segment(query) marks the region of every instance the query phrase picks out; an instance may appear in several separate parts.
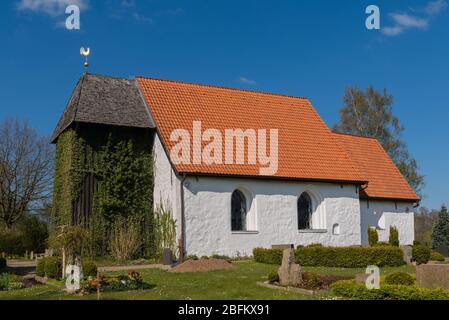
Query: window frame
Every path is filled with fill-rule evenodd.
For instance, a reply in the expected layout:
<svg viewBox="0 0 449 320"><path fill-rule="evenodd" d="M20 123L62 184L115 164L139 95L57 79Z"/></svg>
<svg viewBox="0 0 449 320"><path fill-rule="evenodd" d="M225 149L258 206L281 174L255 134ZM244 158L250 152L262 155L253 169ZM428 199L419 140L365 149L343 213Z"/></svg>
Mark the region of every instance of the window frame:
<svg viewBox="0 0 449 320"><path fill-rule="evenodd" d="M313 225L313 221L312 217L314 213L313 199L309 192L305 191L300 194L300 195L297 200L297 220L298 224L297 227L299 231L310 231L314 230ZM307 227L303 227L299 224L301 224L303 219L300 219L300 215L304 214L304 211L300 212L301 209L300 204L300 200L304 200L308 202L307 204L308 208L303 210L308 210L307 216L308 215L305 222Z"/></svg>

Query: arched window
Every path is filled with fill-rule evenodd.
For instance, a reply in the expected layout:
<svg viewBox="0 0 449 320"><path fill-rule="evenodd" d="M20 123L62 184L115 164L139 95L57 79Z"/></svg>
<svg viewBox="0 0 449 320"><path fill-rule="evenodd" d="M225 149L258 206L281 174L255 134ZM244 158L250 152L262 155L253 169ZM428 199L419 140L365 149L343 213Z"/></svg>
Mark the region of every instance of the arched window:
<svg viewBox="0 0 449 320"><path fill-rule="evenodd" d="M231 221L232 231L246 231L246 220L247 210L246 199L243 193L239 190L235 190L232 195L231 214Z"/></svg>
<svg viewBox="0 0 449 320"><path fill-rule="evenodd" d="M307 230L312 228L312 215L313 211L312 202L311 198L307 192L303 192L305 193L302 193L298 200L298 206L297 204L298 214L298 229L301 230Z"/></svg>

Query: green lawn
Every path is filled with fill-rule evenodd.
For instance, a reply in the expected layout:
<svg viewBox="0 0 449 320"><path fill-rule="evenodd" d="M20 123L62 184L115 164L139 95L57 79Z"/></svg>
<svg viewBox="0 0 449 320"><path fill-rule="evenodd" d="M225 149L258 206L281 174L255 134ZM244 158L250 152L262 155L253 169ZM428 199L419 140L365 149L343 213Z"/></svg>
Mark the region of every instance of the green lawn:
<svg viewBox="0 0 449 320"><path fill-rule="evenodd" d="M102 299L173 299L178 300L197 299L201 300L208 299L221 299L242 300L251 299L255 300L274 299L318 299L329 298L330 294L319 296L313 296L261 287L255 283L259 281L265 281L269 272L277 269L277 266L262 264L251 261L235 262L235 269L228 271L220 271L204 273L175 274L160 270L141 270L144 280L154 286L151 290L146 290L123 292L102 293ZM68 295L56 288L49 286L37 286L30 289L26 289L10 292L0 292L0 299L96 299L96 294L82 297ZM302 271L314 272L337 275L347 275L354 276L358 273L363 273L364 269L329 268L319 267L304 267ZM409 266L381 269L381 276L393 272L402 271L414 274L414 267Z"/></svg>

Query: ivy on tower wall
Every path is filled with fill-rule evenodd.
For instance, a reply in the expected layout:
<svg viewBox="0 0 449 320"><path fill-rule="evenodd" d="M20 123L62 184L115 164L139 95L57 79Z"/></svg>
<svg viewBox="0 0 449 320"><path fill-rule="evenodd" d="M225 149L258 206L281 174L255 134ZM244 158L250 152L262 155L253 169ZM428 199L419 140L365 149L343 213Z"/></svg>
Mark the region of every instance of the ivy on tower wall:
<svg viewBox="0 0 449 320"><path fill-rule="evenodd" d="M78 197L84 173L84 158L85 142L78 136L74 130L68 130L61 134L58 140L56 148L55 170L52 215L52 224L53 228L58 226L71 224L72 220L72 214L73 204Z"/></svg>
<svg viewBox="0 0 449 320"><path fill-rule="evenodd" d="M83 226L87 229L88 239L85 254L89 256L104 256L109 254L111 231L124 224L134 224L140 226L140 235L142 242L141 257L153 257L156 252L153 223L153 170L152 147L152 134L149 130L123 128L95 125L81 125L74 129L67 130L58 138L57 145L55 181L54 186L54 201L52 219L53 227L75 223ZM95 181L95 186L93 194L86 195L83 185L88 177L93 177ZM86 202L83 196L92 201L92 206L84 206L82 214L74 215L74 209L79 201Z"/></svg>

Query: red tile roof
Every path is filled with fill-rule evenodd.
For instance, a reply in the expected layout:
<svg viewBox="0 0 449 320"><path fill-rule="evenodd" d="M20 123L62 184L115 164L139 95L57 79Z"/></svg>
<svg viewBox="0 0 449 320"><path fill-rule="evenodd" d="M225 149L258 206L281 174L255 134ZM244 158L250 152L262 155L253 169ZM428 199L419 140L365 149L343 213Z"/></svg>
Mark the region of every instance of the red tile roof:
<svg viewBox="0 0 449 320"><path fill-rule="evenodd" d="M413 191L378 142L374 139L337 134L332 133L307 99L282 95L163 80L149 78L137 77L138 82L149 107L162 141L169 152L176 143L169 140L171 132L176 129L186 129L192 134L193 121L202 121L202 131L213 128L219 130L224 134L224 129L279 129L279 146L278 153L279 165L277 173L269 178L283 178L295 180L328 181L348 182L362 184L369 182L364 193L367 197L404 200L418 200L419 198ZM259 176L259 165L209 165L203 164L193 165L177 164L176 169L179 173L194 174L239 176Z"/></svg>
<svg viewBox="0 0 449 320"><path fill-rule="evenodd" d="M341 134L334 134L336 138L340 141L342 145L363 175L369 182L362 194L370 198L375 198L419 201L419 198L407 182L377 139Z"/></svg>
<svg viewBox="0 0 449 320"><path fill-rule="evenodd" d="M145 97L163 142L168 151L176 144L170 141L170 133L176 129L187 129L192 135L192 125L194 121L201 121L203 131L211 128L220 130L223 135L225 129L279 129L278 170L273 177L295 179L364 183L365 181L341 146L335 142L334 136L307 99L273 94L163 80L137 77L138 82ZM176 168L179 173L244 176L259 176L259 165L205 165L207 164L191 165L177 164Z"/></svg>

